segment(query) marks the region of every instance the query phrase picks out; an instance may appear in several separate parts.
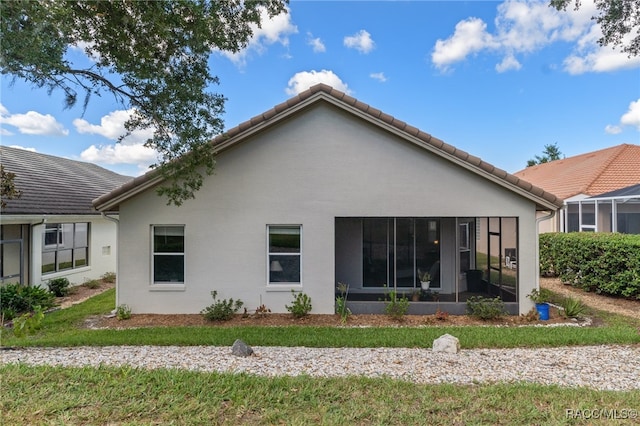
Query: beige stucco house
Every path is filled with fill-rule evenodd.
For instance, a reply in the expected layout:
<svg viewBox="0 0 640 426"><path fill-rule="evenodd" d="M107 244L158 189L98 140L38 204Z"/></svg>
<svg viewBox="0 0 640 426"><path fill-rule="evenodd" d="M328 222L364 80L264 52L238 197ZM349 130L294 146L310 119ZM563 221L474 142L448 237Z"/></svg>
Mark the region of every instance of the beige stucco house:
<svg viewBox="0 0 640 426"><path fill-rule="evenodd" d="M528 312L532 305L526 296L537 284L538 270L536 213L543 211L549 216L562 204L556 197L434 137L326 85L317 85L235 128L212 142L217 152L217 168L193 199L179 207L169 206L154 190L163 183L159 173L151 172L93 201L97 210L119 213L117 304L128 304L135 313L197 313L213 302L209 292L216 289L219 298L241 299L250 310L264 304L274 312L285 312L292 299L291 289L311 296L314 313L334 313L337 283L349 284L349 305L353 312L383 312L383 295L392 288L404 294L420 293L421 300L411 304L410 313L433 312L438 307L451 313L464 313L466 299L472 295L501 296L512 313Z"/></svg>

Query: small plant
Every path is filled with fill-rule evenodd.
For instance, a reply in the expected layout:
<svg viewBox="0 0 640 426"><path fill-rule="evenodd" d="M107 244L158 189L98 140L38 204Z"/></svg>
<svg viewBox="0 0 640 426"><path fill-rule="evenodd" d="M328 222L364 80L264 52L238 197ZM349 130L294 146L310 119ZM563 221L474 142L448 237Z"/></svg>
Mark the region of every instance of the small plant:
<svg viewBox="0 0 640 426"><path fill-rule="evenodd" d="M69 289L70 283L68 279L64 277L52 279L46 282L50 292L54 294L55 297L64 297L69 293Z"/></svg>
<svg viewBox="0 0 640 426"><path fill-rule="evenodd" d="M115 283L116 279L116 274L113 272L107 272L101 276L101 280L104 282L109 283Z"/></svg>
<svg viewBox="0 0 640 426"><path fill-rule="evenodd" d="M88 280L82 284L85 287L89 289L97 289L101 286L101 282L98 280L94 280Z"/></svg>
<svg viewBox="0 0 640 426"><path fill-rule="evenodd" d="M119 320L127 320L131 318L132 313L131 309L128 305L124 304L120 304L116 309L116 318Z"/></svg>
<svg viewBox="0 0 640 426"><path fill-rule="evenodd" d="M446 321L448 318L450 314L449 313L445 311L441 311L440 308L437 308L435 315L436 320L441 321Z"/></svg>
<svg viewBox="0 0 640 426"><path fill-rule="evenodd" d="M431 276L429 272L425 272L423 273L419 270L418 269L419 280L422 282L430 282L431 280Z"/></svg>
<svg viewBox="0 0 640 426"><path fill-rule="evenodd" d="M551 299L553 295L553 294L550 290L543 288L539 289L535 289L526 297L529 297L533 302L537 304L544 303L548 303Z"/></svg>
<svg viewBox="0 0 640 426"><path fill-rule="evenodd" d="M255 315L262 318L263 317L264 317L269 313L271 313L271 309L267 308L265 304L261 304L261 305L257 307L255 311Z"/></svg>
<svg viewBox="0 0 640 426"><path fill-rule="evenodd" d="M398 320L402 320L404 316L407 312L409 307L409 301L407 297L403 294L399 296L396 290L391 290L387 295L387 302L385 308L385 313L393 319Z"/></svg>
<svg viewBox="0 0 640 426"><path fill-rule="evenodd" d="M18 317L13 320L13 332L16 338L21 338L29 334L35 334L35 332L41 328L41 323L44 317L43 309L39 306L35 306L33 312L25 313Z"/></svg>
<svg viewBox="0 0 640 426"><path fill-rule="evenodd" d="M292 305L285 305L285 308L296 318L300 318L305 316L309 314L312 309L311 298L304 293L300 292L296 294L292 289L293 301Z"/></svg>
<svg viewBox="0 0 640 426"><path fill-rule="evenodd" d="M487 298L479 296L468 297L466 304L468 313L473 316L482 320L492 320L497 319L507 314L504 303L499 297L491 298Z"/></svg>
<svg viewBox="0 0 640 426"><path fill-rule="evenodd" d="M337 288L340 293L340 296L336 297L336 312L340 315L342 324L346 324L348 318L351 314L350 310L347 306L347 300L349 288L348 284L340 283L339 281Z"/></svg>
<svg viewBox="0 0 640 426"><path fill-rule="evenodd" d="M201 311L204 318L210 321L229 321L233 316L244 304L240 299L234 301L232 298L228 299L217 300L217 291L213 290L211 293L214 303Z"/></svg>
<svg viewBox="0 0 640 426"><path fill-rule="evenodd" d="M531 308L526 314L522 315L525 321L530 322L534 322L539 320L540 316L538 310L535 308Z"/></svg>
<svg viewBox="0 0 640 426"><path fill-rule="evenodd" d="M587 308L581 300L571 297L566 297L561 303L561 305L564 310L564 316L568 318L578 318L583 317L585 313Z"/></svg>

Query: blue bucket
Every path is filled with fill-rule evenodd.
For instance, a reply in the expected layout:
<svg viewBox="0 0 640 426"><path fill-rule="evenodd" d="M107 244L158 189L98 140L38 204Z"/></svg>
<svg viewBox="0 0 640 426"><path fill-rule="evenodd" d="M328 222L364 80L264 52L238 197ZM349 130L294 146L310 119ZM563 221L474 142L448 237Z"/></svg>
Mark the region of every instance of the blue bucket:
<svg viewBox="0 0 640 426"><path fill-rule="evenodd" d="M545 303L538 303L537 305L536 303L536 308L539 315L539 319L542 320L549 320L549 304Z"/></svg>

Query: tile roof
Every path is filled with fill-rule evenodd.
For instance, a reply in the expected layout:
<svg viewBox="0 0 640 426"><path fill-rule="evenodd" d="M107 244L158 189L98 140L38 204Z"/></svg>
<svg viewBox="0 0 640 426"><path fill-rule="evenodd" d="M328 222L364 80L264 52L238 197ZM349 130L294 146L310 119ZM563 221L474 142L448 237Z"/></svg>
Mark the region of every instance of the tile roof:
<svg viewBox="0 0 640 426"><path fill-rule="evenodd" d="M597 195L640 183L640 145L622 144L616 146L529 167L513 174L518 177L524 179L541 188L556 195L563 200L579 194L583 194L591 196Z"/></svg>
<svg viewBox="0 0 640 426"><path fill-rule="evenodd" d="M2 214L20 215L33 214L97 214L92 205L93 199L130 181L132 177L123 176L93 164L58 157L0 145L0 162L6 171L15 173L15 187L22 192L21 198L5 200L8 205L2 210Z"/></svg>
<svg viewBox="0 0 640 426"><path fill-rule="evenodd" d="M605 193L597 195L588 199L605 198L618 198L616 197L625 198L640 198L640 184L633 185L623 188Z"/></svg>
<svg viewBox="0 0 640 426"><path fill-rule="evenodd" d="M379 126L383 127L424 148L480 175L535 201L537 206L544 211L562 206L562 201L554 195L484 161L452 146L406 123L325 84L317 84L267 111L244 122L215 138L212 142L217 152L221 152L244 139L306 107L322 100L332 104ZM139 177L119 188L94 200L94 206L100 210L117 209L119 203L136 194L162 182L162 178L157 169Z"/></svg>

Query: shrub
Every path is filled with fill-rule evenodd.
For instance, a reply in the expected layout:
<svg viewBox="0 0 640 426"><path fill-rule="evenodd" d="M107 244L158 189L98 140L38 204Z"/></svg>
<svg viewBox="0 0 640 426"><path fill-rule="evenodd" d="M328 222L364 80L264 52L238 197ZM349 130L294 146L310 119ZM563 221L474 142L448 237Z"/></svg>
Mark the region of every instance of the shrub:
<svg viewBox="0 0 640 426"><path fill-rule="evenodd" d="M120 304L116 309L116 318L119 320L127 320L131 318L132 313L131 309L128 305L124 304Z"/></svg>
<svg viewBox="0 0 640 426"><path fill-rule="evenodd" d="M213 290L211 293L214 303L201 311L204 318L210 321L229 321L237 311L243 306L243 302L239 299L234 301L233 298L217 300L217 291Z"/></svg>
<svg viewBox="0 0 640 426"><path fill-rule="evenodd" d="M35 332L41 328L41 324L44 317L44 314L40 306L35 306L33 312L24 313L13 321L13 332L16 338L21 338L28 334L35 334Z"/></svg>
<svg viewBox="0 0 640 426"><path fill-rule="evenodd" d="M469 314L482 320L490 320L497 319L507 314L504 303L499 297L491 298L487 298L479 296L468 297L466 304L467 304L467 310Z"/></svg>
<svg viewBox="0 0 640 426"><path fill-rule="evenodd" d="M586 290L616 296L640 299L640 235L631 235L611 233L548 233L540 235L540 271L542 275L559 277L562 282Z"/></svg>
<svg viewBox="0 0 640 426"><path fill-rule="evenodd" d="M568 318L578 318L583 317L587 309L587 308L581 300L571 297L567 297L561 301L561 305L564 310L564 315Z"/></svg>
<svg viewBox="0 0 640 426"><path fill-rule="evenodd" d="M52 279L47 282L48 289L57 297L61 297L65 296L69 293L69 289L70 283L68 279L64 277Z"/></svg>
<svg viewBox="0 0 640 426"><path fill-rule="evenodd" d="M116 274L113 272L107 272L101 276L101 280L107 283L115 283L116 279Z"/></svg>
<svg viewBox="0 0 640 426"><path fill-rule="evenodd" d="M311 312L312 308L311 299L309 296L302 292L296 293L292 290L293 298L293 303L290 305L285 305L285 307L295 318L299 318L303 317L307 315Z"/></svg>
<svg viewBox="0 0 640 426"><path fill-rule="evenodd" d="M34 311L35 307L39 306L44 310L53 307L55 303L53 294L47 290L38 286L26 286L17 283L13 284L7 284L0 287L0 309L5 317L5 319L11 319L22 313Z"/></svg>
<svg viewBox="0 0 640 426"><path fill-rule="evenodd" d="M96 289L100 287L101 286L101 282L98 280L94 280L96 279L92 280L89 280L83 283L83 286L89 289Z"/></svg>
<svg viewBox="0 0 640 426"><path fill-rule="evenodd" d="M553 295L551 291L545 288L540 288L540 290L536 289L532 290L532 291L528 296L533 302L537 304L550 302Z"/></svg>
<svg viewBox="0 0 640 426"><path fill-rule="evenodd" d="M409 302L408 298L404 295L398 295L397 291L391 290L387 295L387 302L385 308L385 313L393 319L397 320L401 320L407 312L409 307Z"/></svg>
<svg viewBox="0 0 640 426"><path fill-rule="evenodd" d="M340 315L342 324L347 322L348 318L351 314L350 310L347 306L347 300L349 287L348 284L338 283L337 288L341 295L336 297L336 312Z"/></svg>

